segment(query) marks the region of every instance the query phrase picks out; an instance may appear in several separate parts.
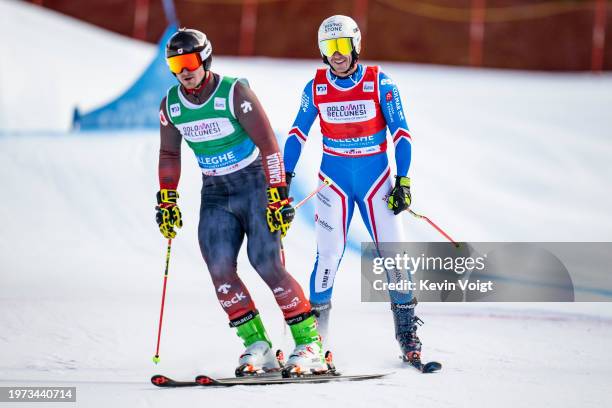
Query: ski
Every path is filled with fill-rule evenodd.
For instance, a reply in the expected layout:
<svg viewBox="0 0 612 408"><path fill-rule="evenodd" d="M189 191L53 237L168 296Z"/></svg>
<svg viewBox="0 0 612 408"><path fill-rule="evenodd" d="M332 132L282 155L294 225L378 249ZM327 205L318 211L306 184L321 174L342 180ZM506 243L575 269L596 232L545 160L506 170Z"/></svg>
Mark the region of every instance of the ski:
<svg viewBox="0 0 612 408"><path fill-rule="evenodd" d="M441 370L442 364L436 361L432 361L424 363L419 359L408 360L407 358L401 357L403 361L408 363L412 367L425 374L429 373L433 373Z"/></svg>
<svg viewBox="0 0 612 408"><path fill-rule="evenodd" d="M260 377L256 376L252 377L217 379L204 375L197 376L195 382L202 386L215 387L227 387L241 385L264 385L287 384L310 383L323 383L335 381L358 381L382 378L390 373L383 373L356 375L343 375L336 372L324 374L308 374L286 378L280 376L274 377L275 376Z"/></svg>
<svg viewBox="0 0 612 408"><path fill-rule="evenodd" d="M381 378L391 373L383 373L356 375L343 375L339 373L315 374L309 374L288 378L284 378L277 372L242 377L222 378L218 379L205 375L198 375L194 381L178 381L163 375L154 375L151 379L152 384L158 387L166 388L187 387L203 386L210 387L227 387L241 385L264 385L285 384L308 383L322 383L334 381L357 381Z"/></svg>
<svg viewBox="0 0 612 408"><path fill-rule="evenodd" d="M156 386L164 388L189 387L193 387L201 385L194 380L192 381L178 381L164 375L159 374L152 376L151 381ZM268 372L253 374L244 374L240 376L233 378L227 378L223 380L231 379L242 380L260 378L278 378L282 375L280 371L271 371L273 372Z"/></svg>

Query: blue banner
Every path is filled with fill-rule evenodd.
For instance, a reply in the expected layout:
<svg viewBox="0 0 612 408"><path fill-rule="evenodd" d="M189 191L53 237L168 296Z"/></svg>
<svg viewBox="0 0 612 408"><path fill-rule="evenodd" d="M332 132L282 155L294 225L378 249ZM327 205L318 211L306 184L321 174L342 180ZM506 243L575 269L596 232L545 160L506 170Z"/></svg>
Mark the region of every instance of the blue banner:
<svg viewBox="0 0 612 408"><path fill-rule="evenodd" d="M176 79L170 72L165 61L165 45L170 36L177 31L176 25L170 25L166 30L158 46L158 51L155 58L135 83L119 97L113 101L88 113L82 113L75 107L73 119L73 129L78 130L97 130L155 128L159 127L159 105L168 88L176 83Z"/></svg>

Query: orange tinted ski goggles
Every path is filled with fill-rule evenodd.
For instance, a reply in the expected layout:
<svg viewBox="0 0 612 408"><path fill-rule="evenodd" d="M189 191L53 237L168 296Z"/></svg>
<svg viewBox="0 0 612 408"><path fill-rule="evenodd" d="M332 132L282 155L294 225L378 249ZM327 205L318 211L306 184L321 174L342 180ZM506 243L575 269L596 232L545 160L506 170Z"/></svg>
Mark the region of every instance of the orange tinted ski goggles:
<svg viewBox="0 0 612 408"><path fill-rule="evenodd" d="M335 39L331 39L318 42L322 54L327 57L331 57L336 51L343 55L350 55L353 49L352 40L351 38L339 38Z"/></svg>
<svg viewBox="0 0 612 408"><path fill-rule="evenodd" d="M202 61L200 53L189 53L191 54L180 55L171 57L166 60L170 70L172 73L177 74L183 71L183 69L187 69L189 71L194 71L202 65Z"/></svg>

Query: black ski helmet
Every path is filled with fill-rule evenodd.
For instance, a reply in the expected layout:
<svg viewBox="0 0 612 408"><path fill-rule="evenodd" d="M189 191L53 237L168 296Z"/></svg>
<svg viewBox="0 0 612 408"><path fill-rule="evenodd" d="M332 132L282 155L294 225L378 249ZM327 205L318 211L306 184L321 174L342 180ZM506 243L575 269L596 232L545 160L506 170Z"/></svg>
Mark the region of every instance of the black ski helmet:
<svg viewBox="0 0 612 408"><path fill-rule="evenodd" d="M194 29L180 28L168 41L166 45L166 59L176 56L193 53L200 53L203 63L204 70L208 71L210 68L212 60L212 45L203 32Z"/></svg>

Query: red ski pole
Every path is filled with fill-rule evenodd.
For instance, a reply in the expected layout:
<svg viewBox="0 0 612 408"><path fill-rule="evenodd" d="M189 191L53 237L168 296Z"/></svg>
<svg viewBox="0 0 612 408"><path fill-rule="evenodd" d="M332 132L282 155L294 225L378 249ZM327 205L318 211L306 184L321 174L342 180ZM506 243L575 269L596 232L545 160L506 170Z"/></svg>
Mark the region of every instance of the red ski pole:
<svg viewBox="0 0 612 408"><path fill-rule="evenodd" d="M163 286L160 315L158 329L157 343L155 356L153 357L153 361L156 365L160 361L159 354L160 343L162 326L165 301L166 290L169 266L172 239L168 239L168 243L167 250L164 275Z"/></svg>
<svg viewBox="0 0 612 408"><path fill-rule="evenodd" d="M426 216L415 213L412 209L409 208L408 210L411 214L417 218L422 219L426 221L434 228L440 233L456 247L459 248L460 245L455 241L445 232Z"/></svg>

